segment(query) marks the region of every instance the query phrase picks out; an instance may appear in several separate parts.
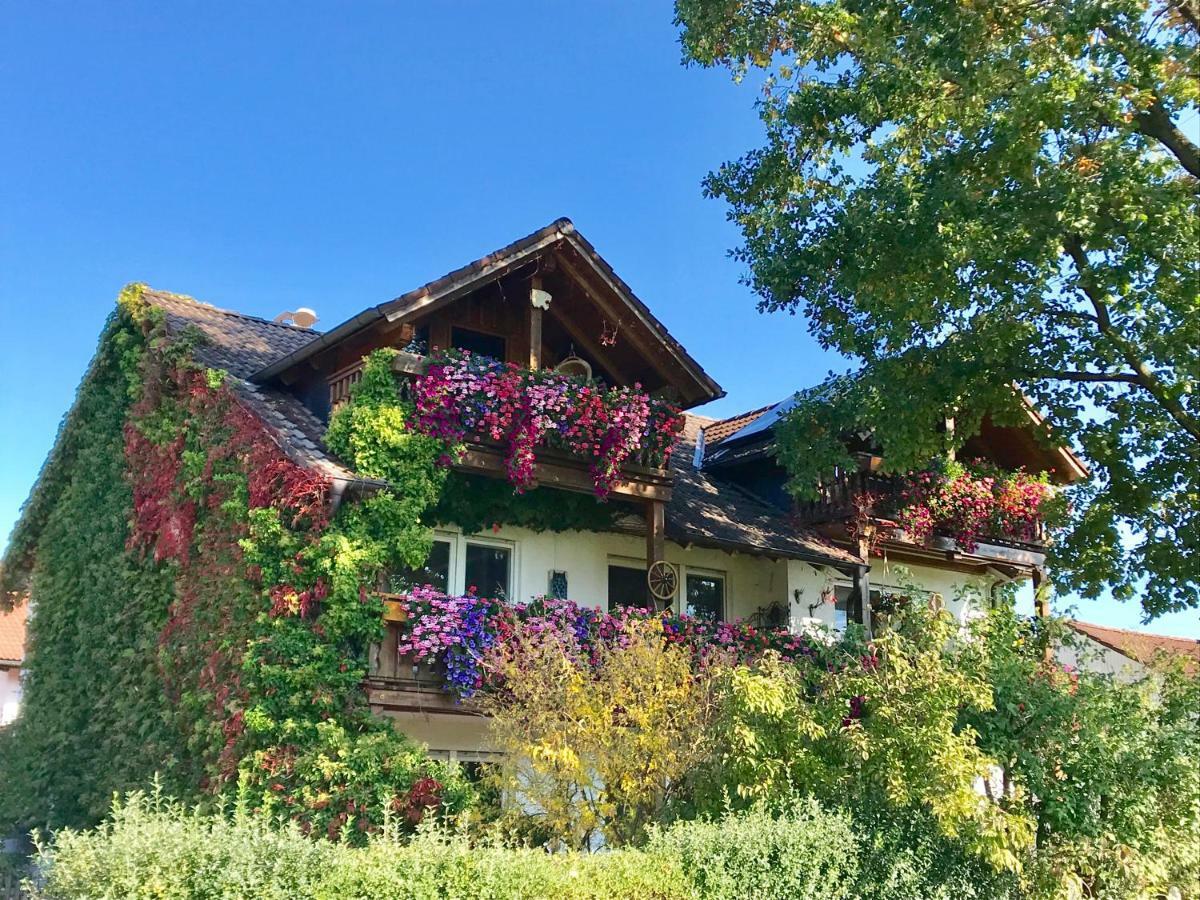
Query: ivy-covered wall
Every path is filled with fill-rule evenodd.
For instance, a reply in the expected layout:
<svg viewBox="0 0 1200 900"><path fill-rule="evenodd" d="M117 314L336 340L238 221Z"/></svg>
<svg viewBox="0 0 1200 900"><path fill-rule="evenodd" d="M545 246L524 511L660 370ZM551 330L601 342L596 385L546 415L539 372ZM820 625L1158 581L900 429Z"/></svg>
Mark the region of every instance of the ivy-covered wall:
<svg viewBox="0 0 1200 900"><path fill-rule="evenodd" d="M0 737L0 825L85 825L102 816L114 791L146 784L157 772L172 792L190 800L239 792L252 806L292 816L307 830L361 835L379 826L388 810L415 824L433 807L461 809L471 793L456 773L435 763L366 708L362 687L368 646L381 632L381 604L371 591L385 566L421 563L430 539L420 516L435 502L443 475L431 447L405 429L402 410L382 413L368 428L342 428L345 436L367 442L347 457L366 459L367 443L384 448L398 486L332 511L327 482L290 462L221 374L194 364L189 335L167 335L161 310L144 302L136 285L124 293L5 557L4 591L29 590L34 601L24 715ZM367 396L353 415L363 417L373 408Z"/></svg>

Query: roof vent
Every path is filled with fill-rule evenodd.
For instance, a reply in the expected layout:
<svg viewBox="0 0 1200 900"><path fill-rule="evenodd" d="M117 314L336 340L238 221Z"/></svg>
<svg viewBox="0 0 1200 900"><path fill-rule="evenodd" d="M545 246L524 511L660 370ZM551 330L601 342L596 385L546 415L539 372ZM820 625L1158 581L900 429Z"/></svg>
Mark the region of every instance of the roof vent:
<svg viewBox="0 0 1200 900"><path fill-rule="evenodd" d="M302 328L309 328L319 320L314 310L306 307L302 307L295 311L285 311L276 316L274 320L275 323L292 325Z"/></svg>

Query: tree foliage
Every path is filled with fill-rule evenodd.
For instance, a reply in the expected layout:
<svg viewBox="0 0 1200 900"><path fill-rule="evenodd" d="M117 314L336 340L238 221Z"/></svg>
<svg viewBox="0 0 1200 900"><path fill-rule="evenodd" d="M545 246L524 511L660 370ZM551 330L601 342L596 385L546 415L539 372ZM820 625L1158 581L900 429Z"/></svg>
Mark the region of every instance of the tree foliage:
<svg viewBox="0 0 1200 900"><path fill-rule="evenodd" d="M990 802L975 789L978 781L988 776L996 761L978 746L975 731L958 727L961 709L986 714L993 704L989 684L942 650L955 630L948 614L908 614L904 634L891 630L860 654L852 646L830 667L783 664L769 656L759 667L729 669L722 681L720 713L716 720L716 751L696 779L700 808L710 808L727 796L742 804L780 802L799 794L864 811L887 809L910 815L929 815L943 837L958 840L999 869L1018 870L1033 837L1032 821L1018 803L1010 807Z"/></svg>
<svg viewBox="0 0 1200 900"><path fill-rule="evenodd" d="M695 671L687 647L665 644L658 620L628 622L623 641L595 646L592 660L582 660L577 640L569 630L540 630L518 627L507 641L493 649L487 664L495 677L504 680L504 690L485 697L484 707L492 717L490 731L497 748L505 753L497 773L499 785L513 800L513 813L527 831L558 847L587 848L600 836L610 846L628 845L644 839L647 826L663 819L670 804L679 799L685 774L695 768L707 753L707 723L712 710L711 675Z"/></svg>
<svg viewBox="0 0 1200 900"><path fill-rule="evenodd" d="M847 458L842 436L872 428L891 471L917 470L975 434L985 416L999 423L1025 422L1020 391L1050 416L1054 440L1076 444L1094 469L1095 481L1075 492L1071 524L1055 550L1058 584L1094 597L1108 586L1121 598L1131 597L1146 573L1143 602L1147 616L1200 604L1200 219L1197 203L1200 168L1192 123L1200 90L1200 9L1193 0L1086 0L941 3L934 0L777 0L769 3L677 0L686 60L765 75L759 106L767 143L709 176L706 191L728 201L745 242L738 251L764 311L802 311L821 344L863 361L861 373L802 397L781 437L781 452L802 490Z"/></svg>

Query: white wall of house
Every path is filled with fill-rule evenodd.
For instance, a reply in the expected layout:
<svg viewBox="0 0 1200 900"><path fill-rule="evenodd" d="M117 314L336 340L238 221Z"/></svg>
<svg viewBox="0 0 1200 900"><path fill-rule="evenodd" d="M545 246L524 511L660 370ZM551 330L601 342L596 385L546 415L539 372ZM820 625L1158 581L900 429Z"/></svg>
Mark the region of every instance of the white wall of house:
<svg viewBox="0 0 1200 900"><path fill-rule="evenodd" d="M21 693L20 670L14 666L0 666L0 725L6 725L17 717L20 705Z"/></svg>
<svg viewBox="0 0 1200 900"><path fill-rule="evenodd" d="M608 566L645 567L645 541L642 537L621 534L573 531L563 532L537 532L517 527L503 527L483 534L466 536L453 529L439 530L438 537L451 543L451 593L461 592L467 588L465 566L467 544L478 543L508 548L512 555L510 598L521 603L550 592L551 573L566 572L569 598L582 604L608 608ZM666 542L666 560L678 566L683 586L689 574L717 576L724 580L725 619L748 618L770 603L781 602L789 607L788 621L795 626L808 617L833 626L836 615L833 605L821 603L823 594L835 584L849 584L849 579L832 568L803 562ZM871 566L870 580L872 588L895 588L914 582L927 591L940 594L947 610L963 621L972 613L960 598L966 588L986 596L993 581L964 573L923 566L902 567L877 560Z"/></svg>
<svg viewBox="0 0 1200 900"><path fill-rule="evenodd" d="M1076 633L1072 645L1060 644L1055 651L1055 657L1059 663L1077 670L1084 670L1100 674L1111 675L1121 680L1129 682L1140 680L1146 676L1148 670L1143 664L1112 649L1086 636Z"/></svg>
<svg viewBox="0 0 1200 900"><path fill-rule="evenodd" d="M506 548L511 552L510 599L521 603L548 593L553 572L567 573L569 597L578 603L608 608L608 566L624 564L636 568L645 566L645 541L641 537L607 533L579 532L534 532L523 528L503 527L493 532L468 537L453 529L438 530L438 538L450 543L450 592L462 592L466 586L465 556L469 542ZM689 573L721 576L725 585L725 618L746 618L773 601L786 604L790 626L797 630L809 619L833 627L836 621L835 605L821 601L836 584L850 584L847 578L831 568L793 560L772 559L746 553L733 553L711 548L684 547L668 541L665 558L679 567L683 585ZM490 750L486 722L484 718L433 711L390 713L400 730L440 755L456 755L469 760ZM960 598L966 590L986 599L993 581L958 572L922 566L900 567L875 560L870 573L871 588L896 589L915 583L928 592L940 594L945 608L962 622L978 612L976 607Z"/></svg>

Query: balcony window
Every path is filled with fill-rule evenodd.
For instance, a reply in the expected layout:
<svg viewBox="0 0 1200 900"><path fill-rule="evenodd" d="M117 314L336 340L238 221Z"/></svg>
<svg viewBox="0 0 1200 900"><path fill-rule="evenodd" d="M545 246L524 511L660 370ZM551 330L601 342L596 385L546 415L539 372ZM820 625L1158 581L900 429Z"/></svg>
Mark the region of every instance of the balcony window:
<svg viewBox="0 0 1200 900"><path fill-rule="evenodd" d="M465 592L478 596L497 599L509 599L511 592L512 550L508 547L468 541L465 550Z"/></svg>
<svg viewBox="0 0 1200 900"><path fill-rule="evenodd" d="M451 330L451 344L456 349L466 351L476 355L486 356L502 362L506 360L506 341L503 337L454 326Z"/></svg>
<svg viewBox="0 0 1200 900"><path fill-rule="evenodd" d="M609 564L608 569L608 607L610 611L619 606L632 606L644 608L654 608L647 583L646 568L614 564Z"/></svg>
<svg viewBox="0 0 1200 900"><path fill-rule="evenodd" d="M702 617L715 621L723 621L725 612L725 576L714 573L702 573L688 572L686 579L686 603L685 612L689 615Z"/></svg>
<svg viewBox="0 0 1200 900"><path fill-rule="evenodd" d="M405 569L399 572L391 574L387 579L387 590L392 593L403 593L415 587L429 585L443 593L450 591L451 575L451 541L444 539L435 539L429 557L421 567Z"/></svg>

